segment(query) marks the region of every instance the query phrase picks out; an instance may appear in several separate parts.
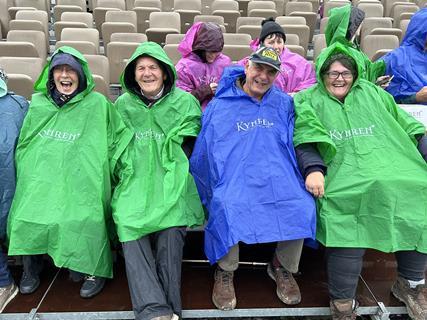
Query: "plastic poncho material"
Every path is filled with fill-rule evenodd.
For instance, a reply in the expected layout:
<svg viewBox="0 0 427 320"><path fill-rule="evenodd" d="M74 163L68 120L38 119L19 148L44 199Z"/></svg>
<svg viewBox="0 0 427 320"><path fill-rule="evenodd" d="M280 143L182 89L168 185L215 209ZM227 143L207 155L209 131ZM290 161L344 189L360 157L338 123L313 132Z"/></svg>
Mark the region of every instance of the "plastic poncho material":
<svg viewBox="0 0 427 320"><path fill-rule="evenodd" d="M121 242L136 240L151 233L175 226L194 226L203 224L204 214L194 181L189 172L189 162L181 146L186 137L196 137L200 129L200 120L201 112L199 104L192 95L181 90L173 85L170 91L149 108L133 91L129 82L124 76L127 68L133 68L132 62L142 55L146 55L158 60L164 67L169 68L169 72L176 80L176 72L172 62L161 47L157 43L147 42L140 45L131 57L121 78L122 87L127 91L116 100L116 106L129 128L133 131L135 138L129 147L134 169L134 174L128 184L124 184L116 188L113 200L113 216Z"/></svg>
<svg viewBox="0 0 427 320"><path fill-rule="evenodd" d="M385 63L381 60L374 63L370 61L366 54L364 53L356 46L351 42L346 39L350 19L351 9L351 5L346 5L346 6L334 8L330 10L328 22L325 32L327 46L330 46L335 43L338 42L347 47L349 51L351 51L352 55L360 67L360 71L359 76L373 83L377 80L378 77L384 75L385 69Z"/></svg>
<svg viewBox="0 0 427 320"><path fill-rule="evenodd" d="M73 55L82 65L87 81L87 87L59 109L47 93L48 73L50 62L46 65L35 85L35 92L22 128L16 152L17 186L8 224L9 255L20 255L47 254L51 256L56 266L100 277L112 277L112 259L109 237L109 222L112 226L111 212L109 208L112 184L112 175L118 168L118 161L132 137L132 133L126 127L120 116L108 99L93 90L94 82L85 59L78 51L69 47L61 47L53 53L65 52Z"/></svg>
<svg viewBox="0 0 427 320"><path fill-rule="evenodd" d="M386 90L394 96L397 101L413 95L425 86L427 86L427 52L425 48L427 40L427 7L420 10L412 17L407 29L405 36L400 47L392 51L382 58L385 62L386 66L386 73L395 76Z"/></svg>
<svg viewBox="0 0 427 320"><path fill-rule="evenodd" d="M306 143L315 143L329 168L325 179L325 196L318 201L317 239L327 247L371 248L386 252L393 252L401 250L417 250L427 254L427 165L417 149L415 136L424 134L425 127L396 105L392 96L382 89L364 79L356 78L343 103L328 93L321 78L319 71L329 56L336 52L342 52L357 60L352 51L338 42L324 50L318 58L316 64L318 84L294 96L296 115L294 141L296 146ZM359 72L363 66L358 65Z"/></svg>
<svg viewBox="0 0 427 320"><path fill-rule="evenodd" d="M14 158L15 160L15 150L23 120L28 109L28 103L25 98L7 92L7 87L4 81L0 78L0 92L5 92L0 94L0 181L0 240L4 240L6 233L7 219L15 190L16 182L16 176Z"/></svg>
<svg viewBox="0 0 427 320"><path fill-rule="evenodd" d="M276 78L274 83L278 88L287 93L295 93L310 87L316 83L315 71L312 65L308 61L298 54L292 52L287 48L285 47L280 56L281 62L281 71ZM259 48L259 39L254 39L250 45L252 50L255 51ZM240 65L245 65L248 59L248 56L237 63Z"/></svg>
<svg viewBox="0 0 427 320"><path fill-rule="evenodd" d="M182 53L182 57L178 62L176 66L178 77L176 84L177 87L188 92L190 92L202 85L208 85L213 82L218 83L225 67L231 65L232 62L230 58L222 53L220 53L213 63L206 63L196 54L192 51L192 47L198 32L203 22L199 22L194 24L188 31L177 49ZM210 100L206 99L200 103L203 111Z"/></svg>
<svg viewBox="0 0 427 320"><path fill-rule="evenodd" d="M197 141L191 160L191 168L203 203L209 211L209 217L205 232L205 252L210 262L214 263L228 253L229 249L240 241L249 244L308 238L315 238L315 204L311 195L305 190L303 178L299 172L292 140L294 124L294 111L292 99L274 86L259 101L249 96L237 86L236 81L245 75L242 66L234 66L225 69L215 97L210 103L202 119L202 129Z"/></svg>

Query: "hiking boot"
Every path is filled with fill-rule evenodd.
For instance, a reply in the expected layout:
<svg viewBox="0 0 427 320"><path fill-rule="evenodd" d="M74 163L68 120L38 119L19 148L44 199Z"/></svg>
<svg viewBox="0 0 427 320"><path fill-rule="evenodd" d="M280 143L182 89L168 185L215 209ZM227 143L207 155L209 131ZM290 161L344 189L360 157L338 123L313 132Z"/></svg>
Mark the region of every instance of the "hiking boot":
<svg viewBox="0 0 427 320"><path fill-rule="evenodd" d="M409 316L413 319L418 320L427 320L427 285L418 285L414 288L410 288L409 281L401 277L398 277L391 290L394 296L406 305Z"/></svg>
<svg viewBox="0 0 427 320"><path fill-rule="evenodd" d="M218 267L215 272L215 276L214 277L215 281L212 296L212 300L214 304L218 309L223 310L233 310L236 306L237 302L233 282L233 278L234 272L224 271Z"/></svg>
<svg viewBox="0 0 427 320"><path fill-rule="evenodd" d="M83 284L80 290L80 296L83 298L90 298L98 294L103 288L105 284L105 278L92 276L86 276Z"/></svg>
<svg viewBox="0 0 427 320"><path fill-rule="evenodd" d="M17 295L18 291L19 291L17 286L13 283L8 286L4 287L0 287L0 313L1 313L10 301Z"/></svg>
<svg viewBox="0 0 427 320"><path fill-rule="evenodd" d="M40 280L39 276L24 272L19 286L19 291L23 294L30 294L36 291L40 284Z"/></svg>
<svg viewBox="0 0 427 320"><path fill-rule="evenodd" d="M357 315L355 311L358 306L357 300L353 309L353 303L354 299L336 299L334 300L330 300L330 309L332 320L352 320L356 319Z"/></svg>
<svg viewBox="0 0 427 320"><path fill-rule="evenodd" d="M276 291L278 298L284 303L288 305L293 305L297 304L301 302L301 296L300 292L299 287L293 276L291 272L287 271L284 267L273 267L272 263L269 263L267 269L268 274L276 283L277 288Z"/></svg>

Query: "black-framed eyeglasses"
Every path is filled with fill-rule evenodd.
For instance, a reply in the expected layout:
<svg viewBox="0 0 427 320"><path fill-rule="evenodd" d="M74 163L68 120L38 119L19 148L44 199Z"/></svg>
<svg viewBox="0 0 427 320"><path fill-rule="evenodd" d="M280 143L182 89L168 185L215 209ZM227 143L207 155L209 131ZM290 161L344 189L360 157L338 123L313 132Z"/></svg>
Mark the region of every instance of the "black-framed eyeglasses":
<svg viewBox="0 0 427 320"><path fill-rule="evenodd" d="M330 71L325 73L328 77L329 79L333 80L338 79L340 75L341 75L343 79L350 79L354 76L353 75L350 71L336 72L338 71Z"/></svg>

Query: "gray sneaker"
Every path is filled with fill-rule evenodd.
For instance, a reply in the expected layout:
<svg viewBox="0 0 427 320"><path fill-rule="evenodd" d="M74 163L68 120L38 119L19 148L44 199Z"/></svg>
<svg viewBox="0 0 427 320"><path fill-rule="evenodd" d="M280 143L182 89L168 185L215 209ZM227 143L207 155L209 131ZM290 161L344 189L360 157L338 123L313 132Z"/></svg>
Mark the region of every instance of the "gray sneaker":
<svg viewBox="0 0 427 320"><path fill-rule="evenodd" d="M40 284L40 279L38 275L34 275L27 273L24 272L20 282L19 291L23 294L30 294L36 291Z"/></svg>
<svg viewBox="0 0 427 320"><path fill-rule="evenodd" d="M427 285L419 285L415 288L411 288L408 281L402 277L398 277L391 290L394 296L406 305L409 316L413 319L418 320L427 320Z"/></svg>
<svg viewBox="0 0 427 320"><path fill-rule="evenodd" d="M4 287L0 287L0 313L2 313L4 309L13 298L17 295L18 291L19 291L17 286L13 283L8 286Z"/></svg>
<svg viewBox="0 0 427 320"><path fill-rule="evenodd" d="M230 272L222 270L218 267L215 272L214 280L215 278L214 286L212 294L212 300L214 304L218 309L223 310L233 310L236 306L237 301L236 299L233 281L234 272Z"/></svg>
<svg viewBox="0 0 427 320"><path fill-rule="evenodd" d="M105 284L105 278L92 276L86 276L83 284L80 290L80 296L83 298L90 298L98 294L103 288Z"/></svg>
<svg viewBox="0 0 427 320"><path fill-rule="evenodd" d="M358 305L357 301L356 300L354 308L353 306L353 299L337 299L333 300L330 300L330 306L331 316L333 320L352 320L356 319L357 315L355 311L357 309Z"/></svg>

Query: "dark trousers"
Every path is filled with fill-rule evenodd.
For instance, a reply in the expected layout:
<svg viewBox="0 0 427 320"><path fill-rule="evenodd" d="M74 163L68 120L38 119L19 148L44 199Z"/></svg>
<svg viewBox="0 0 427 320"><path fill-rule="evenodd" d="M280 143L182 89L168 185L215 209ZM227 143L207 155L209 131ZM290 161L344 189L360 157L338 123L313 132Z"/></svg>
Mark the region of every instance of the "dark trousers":
<svg viewBox="0 0 427 320"><path fill-rule="evenodd" d="M0 287L4 287L8 286L12 284L13 280L12 276L8 267L7 254L4 252L2 247L0 245Z"/></svg>
<svg viewBox="0 0 427 320"><path fill-rule="evenodd" d="M361 272L363 261L363 257L366 250L362 248L336 248L330 247L326 249L326 257L329 292L331 299L350 299L355 297L359 276ZM424 279L424 274L427 263L427 255L414 250L412 251L399 251L395 253L397 264L397 271L399 276L408 280L417 281Z"/></svg>
<svg viewBox="0 0 427 320"><path fill-rule="evenodd" d="M43 255L23 255L22 258L24 273L29 274L27 275L37 276L39 275L43 268Z"/></svg>
<svg viewBox="0 0 427 320"><path fill-rule="evenodd" d="M126 270L131 298L136 320L148 320L156 317L175 314L181 317L182 306L181 305L181 269L184 241L186 233L185 228L175 227L156 232L136 240L122 243L126 266Z"/></svg>

